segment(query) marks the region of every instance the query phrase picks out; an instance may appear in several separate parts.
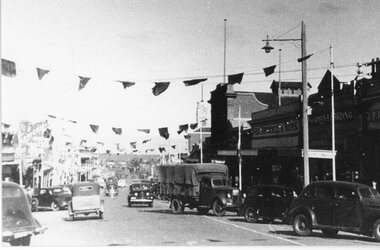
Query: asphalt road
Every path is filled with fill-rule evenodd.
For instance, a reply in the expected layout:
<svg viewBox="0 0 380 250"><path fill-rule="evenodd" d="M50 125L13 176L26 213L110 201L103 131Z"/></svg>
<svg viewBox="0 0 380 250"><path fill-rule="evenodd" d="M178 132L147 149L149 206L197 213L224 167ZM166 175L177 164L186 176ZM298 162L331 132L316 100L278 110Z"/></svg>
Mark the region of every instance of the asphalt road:
<svg viewBox="0 0 380 250"><path fill-rule="evenodd" d="M31 246L269 246L369 246L380 246L374 239L362 236L340 232L336 238L327 238L318 230L314 230L312 237L299 237L294 234L291 226L275 222L270 224L260 223L246 223L243 218L229 212L225 217L217 217L212 215L211 210L209 215L203 216L197 214L195 209L191 210L186 208L184 214L175 215L170 212L168 201L155 200L153 207L141 206L128 207L126 199L127 190L121 190L116 198L105 197L105 206L104 219L99 219L92 215L79 217L74 221L69 220L67 210L55 212L51 211L41 211L33 213L40 223L48 228L44 234L32 237Z"/></svg>

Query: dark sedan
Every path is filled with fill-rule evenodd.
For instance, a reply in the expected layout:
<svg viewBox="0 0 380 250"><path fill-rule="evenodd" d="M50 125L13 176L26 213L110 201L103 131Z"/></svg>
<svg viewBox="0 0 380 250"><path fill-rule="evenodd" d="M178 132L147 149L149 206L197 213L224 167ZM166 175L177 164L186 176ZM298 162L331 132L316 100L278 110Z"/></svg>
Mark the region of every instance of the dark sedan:
<svg viewBox="0 0 380 250"><path fill-rule="evenodd" d="M252 186L248 187L245 197L244 203L241 211L245 218L247 222L256 222L260 217L266 222L270 222L277 218L281 220L284 218L286 210L290 205L295 196L295 191L293 188L276 185L260 185L256 186Z"/></svg>
<svg viewBox="0 0 380 250"><path fill-rule="evenodd" d="M41 208L48 209L52 209L53 211L57 211L61 209L67 208L68 203L71 199L71 193L68 187L58 186L53 186L51 187L35 188L34 193L32 200L32 211L39 211L37 210Z"/></svg>
<svg viewBox="0 0 380 250"><path fill-rule="evenodd" d="M128 201L128 206L130 206L133 204L148 204L148 206L152 207L154 198L153 194L151 190L150 184L146 183L144 183L138 182L140 183L135 183L131 184L129 188Z"/></svg>

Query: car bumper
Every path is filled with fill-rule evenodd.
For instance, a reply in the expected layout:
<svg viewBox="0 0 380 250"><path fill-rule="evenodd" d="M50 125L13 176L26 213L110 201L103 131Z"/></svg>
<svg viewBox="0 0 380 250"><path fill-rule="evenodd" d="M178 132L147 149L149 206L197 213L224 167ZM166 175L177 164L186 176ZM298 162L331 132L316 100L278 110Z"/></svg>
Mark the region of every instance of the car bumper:
<svg viewBox="0 0 380 250"><path fill-rule="evenodd" d="M132 199L131 198L130 203L152 203L153 201L153 199Z"/></svg>

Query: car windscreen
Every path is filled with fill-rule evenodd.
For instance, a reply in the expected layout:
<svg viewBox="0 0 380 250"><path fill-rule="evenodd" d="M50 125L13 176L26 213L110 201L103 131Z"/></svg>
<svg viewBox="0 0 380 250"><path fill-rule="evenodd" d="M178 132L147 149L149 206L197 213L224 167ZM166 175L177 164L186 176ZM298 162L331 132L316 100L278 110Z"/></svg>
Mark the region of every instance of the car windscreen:
<svg viewBox="0 0 380 250"><path fill-rule="evenodd" d="M213 186L230 186L229 180L227 179L212 179Z"/></svg>
<svg viewBox="0 0 380 250"><path fill-rule="evenodd" d="M380 195L377 190L376 190L372 188L359 188L359 192L362 197L365 198L380 198Z"/></svg>
<svg viewBox="0 0 380 250"><path fill-rule="evenodd" d="M136 191L149 190L150 188L150 186L146 184L134 184L136 185L132 185L131 188L132 191Z"/></svg>

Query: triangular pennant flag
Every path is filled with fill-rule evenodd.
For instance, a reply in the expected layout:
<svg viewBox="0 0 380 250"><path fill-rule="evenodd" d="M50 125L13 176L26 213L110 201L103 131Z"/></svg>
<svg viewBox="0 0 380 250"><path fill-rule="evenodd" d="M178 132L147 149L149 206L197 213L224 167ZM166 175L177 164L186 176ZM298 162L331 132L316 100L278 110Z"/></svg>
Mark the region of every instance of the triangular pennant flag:
<svg viewBox="0 0 380 250"><path fill-rule="evenodd" d="M87 140L83 139L82 139L80 143L81 148L83 146L84 146L85 143L87 143Z"/></svg>
<svg viewBox="0 0 380 250"><path fill-rule="evenodd" d="M144 144L150 141L152 139L147 139L149 140L143 140L142 143Z"/></svg>
<svg viewBox="0 0 380 250"><path fill-rule="evenodd" d="M136 84L134 83L136 82L122 81L117 81L120 82L123 84L124 89L128 87L130 87Z"/></svg>
<svg viewBox="0 0 380 250"><path fill-rule="evenodd" d="M45 138L49 138L51 134L51 130L50 129L46 129L43 135Z"/></svg>
<svg viewBox="0 0 380 250"><path fill-rule="evenodd" d="M197 129L198 123L192 123L191 125L190 123L190 128L194 130L196 127Z"/></svg>
<svg viewBox="0 0 380 250"><path fill-rule="evenodd" d="M99 126L98 125L94 125L90 124L90 126L91 130L95 133L97 133Z"/></svg>
<svg viewBox="0 0 380 250"><path fill-rule="evenodd" d="M66 142L65 145L67 146L71 144L71 142Z"/></svg>
<svg viewBox="0 0 380 250"><path fill-rule="evenodd" d="M153 152L155 150L153 149L146 149L145 152L146 153L150 151Z"/></svg>
<svg viewBox="0 0 380 250"><path fill-rule="evenodd" d="M189 139L190 137L190 135L184 135L185 140L186 139Z"/></svg>
<svg viewBox="0 0 380 250"><path fill-rule="evenodd" d="M156 85L152 88L152 91L155 96L158 96L159 95L166 90L169 86L170 82L155 82Z"/></svg>
<svg viewBox="0 0 380 250"><path fill-rule="evenodd" d="M97 144L99 144L103 146L104 146L104 142L97 142Z"/></svg>
<svg viewBox="0 0 380 250"><path fill-rule="evenodd" d="M150 133L150 129L137 129L137 131L143 132L149 134Z"/></svg>
<svg viewBox="0 0 380 250"><path fill-rule="evenodd" d="M186 86L190 86L195 85L199 83L207 80L207 78L202 78L204 79L199 79L187 80L183 81L185 85Z"/></svg>
<svg viewBox="0 0 380 250"><path fill-rule="evenodd" d="M15 146L18 145L18 135L16 134L15 133L12 137L11 141L11 145Z"/></svg>
<svg viewBox="0 0 380 250"><path fill-rule="evenodd" d="M179 131L178 129L177 133L180 134L184 131L187 132L188 130L188 126L189 128L188 124L184 124L186 125L180 125L179 127Z"/></svg>
<svg viewBox="0 0 380 250"><path fill-rule="evenodd" d="M15 77L16 75L16 66L15 62L4 59L1 59L2 67L2 74L8 77Z"/></svg>
<svg viewBox="0 0 380 250"><path fill-rule="evenodd" d="M68 121L73 123L77 123L77 121L69 120Z"/></svg>
<svg viewBox="0 0 380 250"><path fill-rule="evenodd" d="M93 153L97 151L97 149L98 148L94 147L89 151Z"/></svg>
<svg viewBox="0 0 380 250"><path fill-rule="evenodd" d="M47 115L51 118L56 119L56 116L51 115Z"/></svg>
<svg viewBox="0 0 380 250"><path fill-rule="evenodd" d="M122 133L122 129L120 128L112 128L113 132L116 134L121 135Z"/></svg>
<svg viewBox="0 0 380 250"><path fill-rule="evenodd" d="M90 79L91 78L78 76L80 79L79 89L77 90L80 90L84 88Z"/></svg>
<svg viewBox="0 0 380 250"><path fill-rule="evenodd" d="M169 137L168 128L166 127L162 128L159 128L159 132L160 136L166 139L170 138Z"/></svg>
<svg viewBox="0 0 380 250"><path fill-rule="evenodd" d="M310 58L313 54L308 54L310 55L307 55L303 57L297 59L298 62L302 62Z"/></svg>
<svg viewBox="0 0 380 250"><path fill-rule="evenodd" d="M161 153L166 151L164 147L159 147L160 154Z"/></svg>
<svg viewBox="0 0 380 250"><path fill-rule="evenodd" d="M37 72L39 80L40 80L44 77L43 76L50 72L49 70L45 70L40 68L37 68Z"/></svg>
<svg viewBox="0 0 380 250"><path fill-rule="evenodd" d="M8 124L2 123L2 124L6 130L8 128L11 126Z"/></svg>
<svg viewBox="0 0 380 250"><path fill-rule="evenodd" d="M132 149L136 149L136 146L137 142L131 142L130 145Z"/></svg>
<svg viewBox="0 0 380 250"><path fill-rule="evenodd" d="M51 136L49 141L49 145L52 145L54 141L54 137L52 136Z"/></svg>
<svg viewBox="0 0 380 250"><path fill-rule="evenodd" d="M176 148L176 145L174 145L170 146L174 149Z"/></svg>
<svg viewBox="0 0 380 250"><path fill-rule="evenodd" d="M244 73L238 73L240 74L228 75L228 84L233 84L237 83L240 84L242 80Z"/></svg>
<svg viewBox="0 0 380 250"><path fill-rule="evenodd" d="M274 73L276 66L277 65L274 65L269 67L263 68L263 69L266 77Z"/></svg>

